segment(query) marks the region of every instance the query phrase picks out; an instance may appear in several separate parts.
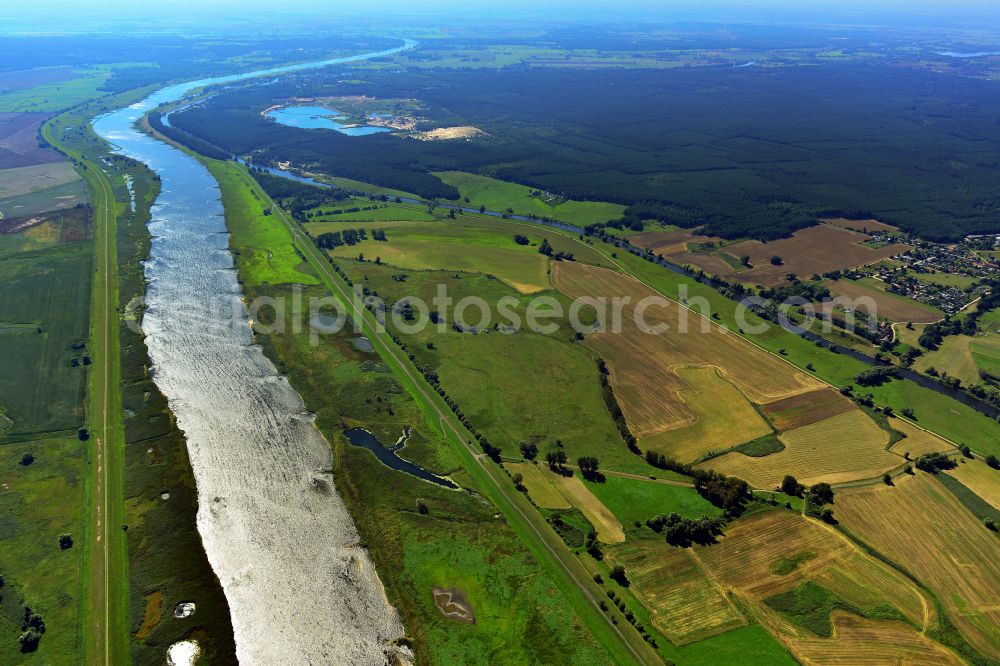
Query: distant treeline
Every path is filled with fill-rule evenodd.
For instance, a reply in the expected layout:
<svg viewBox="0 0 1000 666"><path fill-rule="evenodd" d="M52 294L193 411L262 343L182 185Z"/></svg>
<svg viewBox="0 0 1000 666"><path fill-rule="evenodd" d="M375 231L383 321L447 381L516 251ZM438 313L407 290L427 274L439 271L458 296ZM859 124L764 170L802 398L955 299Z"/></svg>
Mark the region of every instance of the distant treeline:
<svg viewBox="0 0 1000 666"><path fill-rule="evenodd" d="M207 141L178 128L164 124L162 120L162 113L153 110L148 116L148 120L151 127L158 132L184 146L206 157L219 160L228 160L232 157L230 153Z"/></svg>
<svg viewBox="0 0 1000 666"><path fill-rule="evenodd" d="M349 198L353 193L349 190L338 188L330 188L313 185L285 177L273 175L256 168L251 168L250 172L254 178L271 198L291 213L293 219L303 222L307 219L306 212L324 205L342 201Z"/></svg>
<svg viewBox="0 0 1000 666"><path fill-rule="evenodd" d="M456 198L459 194L430 172L456 170L484 174L577 199L610 201L628 205L623 224L630 227L650 218L688 228L704 224L707 232L728 238L785 236L825 215L873 216L929 239L942 240L997 230L1000 199L995 187L1000 171L992 146L1000 145L1000 127L990 113L1000 105L1000 90L990 81L846 62L821 68L720 68L580 70L563 69L365 71L365 93L383 98L414 98L426 104L427 126L474 125L489 135L473 141L417 141L385 133L355 138L331 131L288 128L261 117L260 110L308 90L311 95L359 94L356 84L343 84L344 70L289 76L272 85L233 89L171 118L173 124L227 150L269 161L284 161L429 197Z"/></svg>

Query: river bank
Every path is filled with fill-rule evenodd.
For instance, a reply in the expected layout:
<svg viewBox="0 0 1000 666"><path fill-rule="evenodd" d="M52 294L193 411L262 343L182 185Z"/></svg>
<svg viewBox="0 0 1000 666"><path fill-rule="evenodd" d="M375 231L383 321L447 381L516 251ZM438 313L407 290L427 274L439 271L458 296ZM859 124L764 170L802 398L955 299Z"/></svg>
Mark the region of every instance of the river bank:
<svg viewBox="0 0 1000 666"><path fill-rule="evenodd" d="M150 166L163 185L148 226L153 237L145 274L149 282L143 325L157 385L167 397L186 438L199 496L198 527L212 566L220 578L232 611L237 656L244 663L332 661L382 664L394 654L405 658L408 651L393 644L402 634L402 625L386 597L349 515L331 483L329 492L317 492L314 482L330 468L330 448L302 412L302 401L253 343L230 254L217 183L195 159L132 128L146 110L181 97L192 88L387 54L383 52L175 85L157 91L143 101L99 118L93 129L121 153ZM290 625L297 628L295 640L280 640Z"/></svg>

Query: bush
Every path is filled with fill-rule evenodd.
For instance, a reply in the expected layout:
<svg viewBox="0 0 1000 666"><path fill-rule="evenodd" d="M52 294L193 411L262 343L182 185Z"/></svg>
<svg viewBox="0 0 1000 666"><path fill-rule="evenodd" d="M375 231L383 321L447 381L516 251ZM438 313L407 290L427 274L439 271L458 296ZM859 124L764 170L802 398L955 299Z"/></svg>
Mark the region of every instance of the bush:
<svg viewBox="0 0 1000 666"><path fill-rule="evenodd" d="M918 457L915 463L916 468L922 471L930 473L937 473L938 471L952 469L958 464L950 457L941 453L928 453Z"/></svg>

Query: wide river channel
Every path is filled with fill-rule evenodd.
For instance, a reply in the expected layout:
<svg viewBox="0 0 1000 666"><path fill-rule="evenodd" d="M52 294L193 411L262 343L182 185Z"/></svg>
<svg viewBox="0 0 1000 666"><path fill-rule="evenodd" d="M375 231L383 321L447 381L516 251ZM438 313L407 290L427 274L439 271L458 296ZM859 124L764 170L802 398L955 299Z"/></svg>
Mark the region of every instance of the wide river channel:
<svg viewBox="0 0 1000 666"><path fill-rule="evenodd" d="M220 580L230 605L238 657L245 664L382 664L407 651L391 644L404 633L397 611L391 606L344 503L332 484L330 447L305 413L303 401L254 343L228 243L219 188L209 171L192 157L135 129L134 125L144 113L164 103L177 101L196 88L388 55L414 45L409 41L397 49L188 82L163 88L138 103L96 119L93 129L119 152L147 164L162 180L162 190L153 208L149 227L153 240L145 272L149 282L143 326L157 384L166 396L186 437L199 495L198 527L210 562Z"/></svg>

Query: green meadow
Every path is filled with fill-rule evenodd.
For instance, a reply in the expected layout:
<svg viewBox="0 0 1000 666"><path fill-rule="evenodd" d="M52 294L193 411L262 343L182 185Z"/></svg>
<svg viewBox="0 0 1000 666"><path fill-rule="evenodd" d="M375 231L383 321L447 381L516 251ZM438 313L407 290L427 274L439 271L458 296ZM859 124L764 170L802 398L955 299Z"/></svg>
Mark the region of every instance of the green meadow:
<svg viewBox="0 0 1000 666"><path fill-rule="evenodd" d="M514 241L513 234L496 229L470 227L457 230L455 225L434 222L408 226L396 225L384 227L377 224L369 227L369 239L353 246L342 246L329 253L336 257L355 257L361 254L394 266L417 270L450 270L494 275L522 293L533 293L549 288L548 271L548 258L537 251L537 247L520 246ZM327 224L314 224L308 226L314 235L337 228ZM388 241L378 241L371 239L370 229L385 229Z"/></svg>
<svg viewBox="0 0 1000 666"><path fill-rule="evenodd" d="M318 284L318 278L302 271L303 261L293 249L289 233L276 216L265 214L264 196L257 183L236 164L213 160L205 160L206 165L220 183L227 224L231 233L231 250L239 259L241 280L256 284L279 284L293 282L308 284Z"/></svg>
<svg viewBox="0 0 1000 666"><path fill-rule="evenodd" d="M587 482L587 487L619 520L626 529L638 522L644 524L647 519L675 512L685 518L697 518L704 515L717 517L722 511L704 499L691 487L684 487L648 480L607 475L602 482Z"/></svg>
<svg viewBox="0 0 1000 666"><path fill-rule="evenodd" d="M34 657L38 663L74 663L82 652L79 610L83 595L81 574L86 530L82 511L72 510L85 502L85 444L75 436L4 444L0 448L0 544L0 576L4 580L0 590L0 663L10 664L21 663L25 659L18 642L26 605L41 616L47 628ZM63 550L59 538L63 533L72 536L73 546ZM25 455L33 456L33 462L25 464Z"/></svg>
<svg viewBox="0 0 1000 666"><path fill-rule="evenodd" d="M0 407L14 423L0 435L0 441L35 437L47 433L74 433L83 423L83 400L89 354L87 346L91 272L91 248L87 223L75 215L66 215L16 234L0 236L0 340Z"/></svg>
<svg viewBox="0 0 1000 666"><path fill-rule="evenodd" d="M473 477L464 470L457 454L377 355L357 349L352 329L311 340L308 327L296 331L290 308L284 334L257 336L265 351L302 395L308 408L316 414L316 423L333 447L336 486L348 505L379 572L391 602L399 608L418 662L477 663L560 663L605 664L612 659L584 627L567 600L491 503L485 500ZM292 284L271 282L277 275L257 259L255 244L269 237L271 257L294 269L294 252L287 234L282 240L270 226L280 224L276 218L261 215L239 220L231 228L238 269L249 296L289 296ZM411 436L400 455L436 473L450 475L464 490L449 490L383 466L370 452L349 445L342 434L345 427L365 426L384 443L395 442L405 425L412 428ZM448 618L434 605L434 587L457 591L470 605L477 619L474 625ZM309 274L285 271L289 283L304 284L303 298L327 295L325 288L312 285ZM236 178L223 179L223 189L245 187ZM261 323L273 323L273 311L262 314ZM478 275L467 278L500 283ZM394 269L364 264L387 272Z"/></svg>
<svg viewBox="0 0 1000 666"><path fill-rule="evenodd" d="M625 207L621 205L603 202L579 201L557 197L532 196L533 189L523 185L463 172L450 171L434 173L444 182L457 188L466 206L474 208L485 206L487 210L503 212L512 209L515 214L547 217L580 226L621 218Z"/></svg>
<svg viewBox="0 0 1000 666"><path fill-rule="evenodd" d="M76 72L77 76L71 79L27 88L4 91L0 95L0 112L49 112L61 110L101 95L99 88L112 73L101 69L83 69Z"/></svg>

